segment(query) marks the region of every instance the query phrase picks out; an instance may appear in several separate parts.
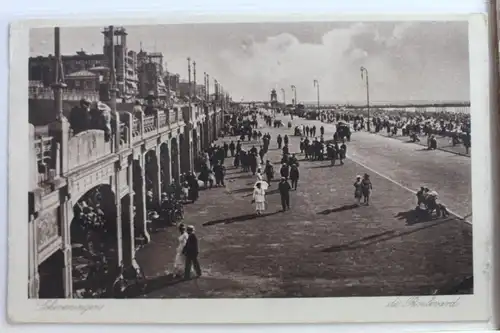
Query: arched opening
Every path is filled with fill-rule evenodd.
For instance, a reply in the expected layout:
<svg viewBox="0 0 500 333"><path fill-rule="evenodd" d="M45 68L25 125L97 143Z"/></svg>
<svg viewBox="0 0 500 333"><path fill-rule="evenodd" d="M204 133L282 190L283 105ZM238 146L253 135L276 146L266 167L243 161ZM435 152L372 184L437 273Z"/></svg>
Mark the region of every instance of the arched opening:
<svg viewBox="0 0 500 333"><path fill-rule="evenodd" d="M63 274L64 276L64 255L62 251L58 250L40 264L38 269L39 275L39 293L38 297L42 299L50 299L65 298Z"/></svg>
<svg viewBox="0 0 500 333"><path fill-rule="evenodd" d="M169 148L167 143L162 143L160 147L160 166L161 170L160 171L162 192L167 192L167 189L171 182L172 181L171 170L170 153Z"/></svg>
<svg viewBox="0 0 500 333"><path fill-rule="evenodd" d="M146 180L146 209L149 211L156 209L159 196L159 185L158 172L159 174L156 152L155 150L149 150L145 155L145 174Z"/></svg>
<svg viewBox="0 0 500 333"><path fill-rule="evenodd" d="M177 139L172 137L171 142L171 161L172 179L177 182L180 178L179 155L178 157L179 152L179 148L178 146Z"/></svg>
<svg viewBox="0 0 500 333"><path fill-rule="evenodd" d="M115 195L109 185L98 185L84 194L74 206L74 217L70 226L72 253L73 298L102 298L112 296L112 287L118 272L117 243L117 234L116 221L117 215L115 199Z"/></svg>

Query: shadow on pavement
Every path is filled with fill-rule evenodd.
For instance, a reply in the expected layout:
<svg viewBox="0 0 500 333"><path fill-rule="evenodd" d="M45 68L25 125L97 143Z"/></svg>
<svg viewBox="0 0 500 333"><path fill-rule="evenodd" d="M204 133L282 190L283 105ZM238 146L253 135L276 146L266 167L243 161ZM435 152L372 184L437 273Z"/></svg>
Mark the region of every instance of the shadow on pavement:
<svg viewBox="0 0 500 333"><path fill-rule="evenodd" d="M394 216L400 220L405 220L406 224L410 226L419 223L428 222L434 220L430 214L423 210L412 209L412 210L398 213Z"/></svg>
<svg viewBox="0 0 500 333"><path fill-rule="evenodd" d="M146 283L146 287L143 294L147 294L159 289L166 288L164 287L172 286L186 281L188 281L181 278L181 277L177 278L170 274L168 274L149 279L148 279Z"/></svg>
<svg viewBox="0 0 500 333"><path fill-rule="evenodd" d="M230 190L230 193L235 194L240 193L244 193L253 192L254 188L252 187L250 188L243 188L232 190Z"/></svg>
<svg viewBox="0 0 500 333"><path fill-rule="evenodd" d="M225 178L225 180L240 179L250 179L257 176L250 174L245 174L243 175L233 177L229 177Z"/></svg>
<svg viewBox="0 0 500 333"><path fill-rule="evenodd" d="M356 204L352 204L350 205L343 205L343 206L331 209L327 209L323 211L317 213L317 214L326 215L333 213L338 212L344 211L357 208L360 207Z"/></svg>
<svg viewBox="0 0 500 333"><path fill-rule="evenodd" d="M279 189L272 189L274 190L267 191L266 194L267 195L271 195L279 193Z"/></svg>
<svg viewBox="0 0 500 333"><path fill-rule="evenodd" d="M344 251L349 250L354 250L367 247L373 244L381 243L382 242L392 240L392 239L408 235L427 229L434 227L447 222L453 221L455 219L445 219L419 227L406 231L391 230L370 236L362 238L361 239L344 244L334 246L321 250L321 252L332 253Z"/></svg>
<svg viewBox="0 0 500 333"><path fill-rule="evenodd" d="M274 215L280 213L280 211L276 211L276 212L267 213L259 215L255 214L256 213L242 215L240 216L232 217L216 220L211 221L201 224L204 226L208 226L220 224L229 224L239 222L247 221Z"/></svg>

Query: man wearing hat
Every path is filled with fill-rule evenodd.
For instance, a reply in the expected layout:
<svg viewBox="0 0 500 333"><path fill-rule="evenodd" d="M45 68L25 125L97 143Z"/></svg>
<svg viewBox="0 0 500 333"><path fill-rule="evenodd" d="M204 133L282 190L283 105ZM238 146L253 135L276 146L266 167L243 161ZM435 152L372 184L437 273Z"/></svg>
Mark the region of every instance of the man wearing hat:
<svg viewBox="0 0 500 333"><path fill-rule="evenodd" d="M156 101L156 97L153 91L149 91L148 94L145 99L146 101L146 107L143 114L147 116L154 115L156 110L154 106L154 102Z"/></svg>
<svg viewBox="0 0 500 333"><path fill-rule="evenodd" d="M286 178L282 176L279 184L278 187L280 194L281 201L282 207L282 211L285 211L290 209L290 193L291 187Z"/></svg>
<svg viewBox="0 0 500 333"><path fill-rule="evenodd" d="M90 103L87 99L83 98L78 106L73 107L70 113L70 125L73 131L74 136L75 135L81 132L88 130L90 126Z"/></svg>
<svg viewBox="0 0 500 333"><path fill-rule="evenodd" d="M297 190L298 183L299 177L299 170L297 165L292 163L289 174L290 175L291 185L294 190Z"/></svg>
<svg viewBox="0 0 500 333"><path fill-rule="evenodd" d="M199 250L198 245L198 240L194 232L194 227L191 225L186 228L188 236L186 243L183 250L183 254L185 255L186 259L184 275L184 279L190 279L191 275L191 269L194 265L194 269L198 277L202 275L200 265L198 259Z"/></svg>
<svg viewBox="0 0 500 333"><path fill-rule="evenodd" d="M286 178L284 179L288 179L289 175L289 166L285 163L283 163L281 169L280 168L280 173L281 177Z"/></svg>

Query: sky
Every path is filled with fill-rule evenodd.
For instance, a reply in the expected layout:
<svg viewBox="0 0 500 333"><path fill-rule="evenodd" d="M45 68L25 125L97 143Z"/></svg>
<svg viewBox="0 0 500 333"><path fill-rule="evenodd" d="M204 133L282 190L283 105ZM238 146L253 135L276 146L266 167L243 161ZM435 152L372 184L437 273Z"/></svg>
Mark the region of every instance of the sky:
<svg viewBox="0 0 500 333"><path fill-rule="evenodd" d="M366 87L360 72L361 65L368 69L370 86L370 101L375 102L416 102L469 101L469 73L468 28L465 22L295 22L291 23L199 24L184 24L137 26L124 26L128 33L127 40L128 48L137 51L141 48L146 51L163 53L169 71L177 73L186 79L188 75L187 56L197 62L197 83L203 83L203 72L209 73L212 78L216 78L235 100L269 100L271 89L277 88L279 99L283 100L282 87L288 104L292 97L291 84L296 86L298 102L316 102L317 91L312 82L316 79L319 83L320 102L363 103L366 99ZM101 33L102 27L86 27L76 28L62 27L61 32L61 51L65 56L83 50L89 53L102 53L103 37ZM30 31L30 56L54 54L53 28L37 28Z"/></svg>

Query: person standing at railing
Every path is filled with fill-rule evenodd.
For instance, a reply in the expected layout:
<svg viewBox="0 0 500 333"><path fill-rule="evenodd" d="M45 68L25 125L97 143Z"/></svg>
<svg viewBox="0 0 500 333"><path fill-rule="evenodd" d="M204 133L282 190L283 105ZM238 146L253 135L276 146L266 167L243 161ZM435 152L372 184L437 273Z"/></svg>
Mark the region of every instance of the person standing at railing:
<svg viewBox="0 0 500 333"><path fill-rule="evenodd" d="M72 108L70 115L70 125L74 135L84 131L88 130L90 126L90 117L91 119L90 110L90 102L85 99L81 99L79 105Z"/></svg>
<svg viewBox="0 0 500 333"><path fill-rule="evenodd" d="M146 98L147 104L145 109L144 112L145 115L148 116L154 115L157 109L155 107L154 103L156 99L156 98L153 92L151 90Z"/></svg>
<svg viewBox="0 0 500 333"><path fill-rule="evenodd" d="M112 116L110 107L105 104L101 102L93 102L90 112L91 119L90 123L90 127L94 129L99 129L105 131L105 140L109 141L113 132L112 127Z"/></svg>
<svg viewBox="0 0 500 333"><path fill-rule="evenodd" d="M139 118L141 116L139 115L144 115L144 112L142 107L140 101L136 100L132 111L135 118Z"/></svg>

